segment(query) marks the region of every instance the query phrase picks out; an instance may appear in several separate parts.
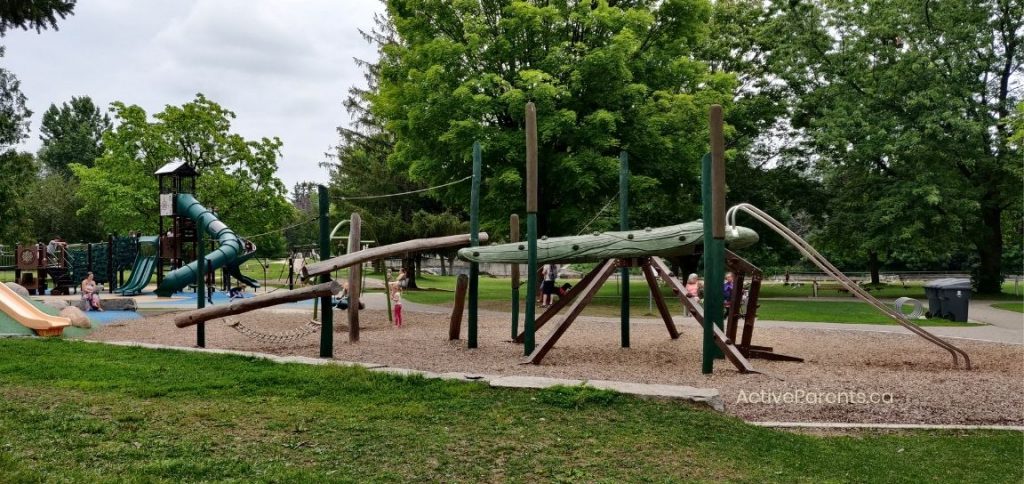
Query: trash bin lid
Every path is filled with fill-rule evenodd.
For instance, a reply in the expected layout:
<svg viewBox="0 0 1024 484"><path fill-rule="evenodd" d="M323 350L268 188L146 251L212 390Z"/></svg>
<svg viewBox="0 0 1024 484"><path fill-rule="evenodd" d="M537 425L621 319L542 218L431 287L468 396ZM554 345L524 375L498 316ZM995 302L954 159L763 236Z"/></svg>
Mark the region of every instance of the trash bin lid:
<svg viewBox="0 0 1024 484"><path fill-rule="evenodd" d="M953 279L949 278L942 278L940 279L936 279L929 282L924 285L925 288L942 288L946 282L947 282Z"/></svg>
<svg viewBox="0 0 1024 484"><path fill-rule="evenodd" d="M969 290L972 288L970 279L962 278L950 278L946 279L941 279L934 282L934 287L942 289L965 290Z"/></svg>

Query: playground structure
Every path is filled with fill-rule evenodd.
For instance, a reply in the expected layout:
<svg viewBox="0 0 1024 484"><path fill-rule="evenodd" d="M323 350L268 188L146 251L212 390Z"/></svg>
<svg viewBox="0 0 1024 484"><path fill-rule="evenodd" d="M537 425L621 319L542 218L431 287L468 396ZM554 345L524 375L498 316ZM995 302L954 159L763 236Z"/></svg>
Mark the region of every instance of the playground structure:
<svg viewBox="0 0 1024 484"><path fill-rule="evenodd" d="M39 336L60 336L65 328L72 324L69 318L48 315L17 294L5 284L0 283L0 312L9 315L18 323L32 330Z"/></svg>
<svg viewBox="0 0 1024 484"><path fill-rule="evenodd" d="M672 226L622 232L608 232L579 236L546 238L537 242L536 264L561 264L577 262L598 262L597 266L564 296L543 312L534 322L534 330L540 329L568 306L568 311L545 341L539 344L526 358L530 363L539 364L589 303L616 269L640 268L650 289L653 300L671 338L676 339L680 335L658 285L658 278L662 279L679 297L683 304L701 325L705 325L703 311L698 303L685 297L686 292L662 258L693 254L702 242L704 225L699 221ZM756 311L756 302L761 270L729 251L730 267L741 277L751 272L757 284L751 291L752 304L747 305L742 342L735 345L740 291L734 294L737 299L730 308L729 328L724 332L715 328L715 344L741 372L754 371L746 358L759 357L800 361L798 358L774 354L772 348L751 345ZM458 254L461 259L473 262L508 263L518 265L529 262L524 243L514 242L508 244L462 249ZM725 241L731 248L738 249L755 244L759 237L753 230L738 226ZM527 336L525 332L514 335L514 342L522 343Z"/></svg>
<svg viewBox="0 0 1024 484"><path fill-rule="evenodd" d="M168 163L156 171L160 193L160 233L159 254L155 261L158 288L155 293L161 297L167 297L197 282L196 275L202 272L206 278L205 282L212 288L214 273L217 269L223 269L224 285L229 286L232 277L251 287L260 287L259 282L241 274L240 266L255 255L256 248L255 244L238 236L211 211L198 202L194 196L198 173L192 165L181 161ZM200 241L204 233L209 234L218 247L203 257L198 256L205 250ZM165 225L166 219L170 219L170 223ZM201 258L204 265L199 268Z"/></svg>
<svg viewBox="0 0 1024 484"><path fill-rule="evenodd" d="M106 284L108 290L112 293L119 287L124 286L124 270L130 267L139 250L139 241L136 237L111 235L106 242L97 243L73 244L59 247L55 253L51 254L47 251L47 245L43 243L20 245L16 246L12 268L15 273L15 281L27 289L30 294L45 295L48 289L51 295L66 295L75 290L88 273L92 272L97 283ZM47 283L47 278L52 282L52 286ZM132 278L137 274L133 269Z"/></svg>
<svg viewBox="0 0 1024 484"><path fill-rule="evenodd" d="M714 358L724 356L742 373L754 372L748 357L803 362L799 357L777 354L771 348L752 344L762 272L757 267L725 248L738 249L757 242L757 233L735 224L735 210L746 211L779 233L840 284L916 334L952 353L956 367L962 355L967 369L971 367L967 353L924 330L868 294L839 271L792 231L747 203L733 208L733 224L726 226L723 120L721 106L713 106L710 112L711 152L702 159L703 220L675 226L630 231L628 219L628 155L620 155L620 231L538 240L536 222L537 198L537 151L536 110L532 102L526 108L527 174L527 237L525 243L518 242L518 216L512 215L512 243L480 248L488 234L479 232L478 212L481 153L479 142L473 145L473 184L470 208L470 234L417 240L366 249L360 245L360 215L352 214L347 254L330 259L329 202L326 187L320 186L320 261L301 267L302 278L319 277L319 285L215 308L203 309L180 315L174 321L179 328L199 324L199 340L202 347L202 324L207 320L291 301L321 298L321 357L333 356L333 321L330 299L341 287L329 279L332 271L349 267L349 342L359 341L358 302L361 288L360 273L362 263L399 254L469 245L458 252L460 258L470 263L469 276L459 278L449 330L449 339L460 338L462 306L468 302L468 349L477 347L478 264L482 262L512 263L516 268L513 273L513 341L523 344L527 361L538 365L617 268L627 282L629 268L638 267L643 273L671 338L680 336L657 284L660 277L680 298L683 305L703 328L702 372L712 373ZM538 264L595 261L598 266L560 300L536 318L535 309ZM220 252L207 259L213 269L232 263L243 251L242 241L193 199L179 196L178 209L220 241ZM685 296L685 289L662 258L696 253L698 244L703 247L706 287L703 305ZM527 264L527 288L524 332L518 333L518 264ZM622 347L629 347L629 284L623 284L621 324ZM568 311L543 343L535 345L535 332L568 306ZM731 301L724 301L721 281L728 266L737 278ZM203 267L196 271L186 265L175 279L179 285L193 279L201 286ZM747 302L743 304L743 284L749 274L751 281Z"/></svg>

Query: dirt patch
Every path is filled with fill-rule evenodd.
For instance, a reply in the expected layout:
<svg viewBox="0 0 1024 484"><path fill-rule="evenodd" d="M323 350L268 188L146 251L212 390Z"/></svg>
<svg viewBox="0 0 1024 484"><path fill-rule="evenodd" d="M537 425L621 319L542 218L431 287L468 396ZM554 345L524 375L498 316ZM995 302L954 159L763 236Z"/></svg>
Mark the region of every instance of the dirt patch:
<svg viewBox="0 0 1024 484"><path fill-rule="evenodd" d="M392 328L384 311L361 311L361 343L348 344L345 313L336 311L335 359L441 372L455 371L495 375L523 375L676 384L719 388L728 413L748 420L832 422L1024 425L1024 350L1023 346L955 340L973 358L974 371L952 370L950 354L912 335L817 329L760 328L755 333L755 344L773 346L780 353L804 357L804 363L751 360L761 374L746 375L736 372L726 360L718 361L713 376L700 374L700 329L691 318L676 318L682 336L671 341L661 321L635 318L631 330L631 349L620 349L618 324L584 317L570 328L540 366L522 364L523 346L511 343L509 315L481 312L478 349L467 350L464 341L448 342L446 315L406 312L404 328ZM319 352L319 332L303 335L288 342L272 342L244 335L227 324L240 320L249 330L271 334L301 332L311 313L265 310L206 323L207 347L316 357ZM87 338L107 341L122 340L186 346L194 345L195 330L175 328L170 313L99 328ZM545 339L550 326L538 333L538 341Z"/></svg>

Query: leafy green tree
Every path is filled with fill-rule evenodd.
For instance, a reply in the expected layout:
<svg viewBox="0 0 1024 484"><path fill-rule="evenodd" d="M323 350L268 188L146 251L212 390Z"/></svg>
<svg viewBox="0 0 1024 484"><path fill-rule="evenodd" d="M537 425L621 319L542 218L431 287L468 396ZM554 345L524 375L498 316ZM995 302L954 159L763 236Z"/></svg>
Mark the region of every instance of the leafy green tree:
<svg viewBox="0 0 1024 484"><path fill-rule="evenodd" d="M291 226L285 233L285 239L290 247L313 245L317 244L319 235L318 224L309 222L318 217L319 209L317 184L312 182L301 182L294 185L291 194L291 204L294 210Z"/></svg>
<svg viewBox="0 0 1024 484"><path fill-rule="evenodd" d="M801 132L817 157L826 188L833 194L825 237L836 249L890 257L921 257L928 253L940 259L966 242L974 252L976 281L979 292L999 292L1003 269L1003 218L1007 209L1021 204L1020 147L1009 141L1013 133L1009 123L1014 105L1019 101L1019 71L1024 53L1022 46L1024 3L1009 0L949 1L873 0L853 3L837 0L796 1L772 1L771 23L765 27L774 41L770 53L773 76L793 91L793 124Z"/></svg>
<svg viewBox="0 0 1024 484"><path fill-rule="evenodd" d="M78 196L78 181L72 177L62 175L58 173L48 173L41 177L33 180L24 194L23 201L27 208L26 213L22 221L29 229L34 238L45 241L56 235L60 235L69 242L100 242L106 240L107 235L101 222L90 217L79 216L78 212L82 207L82 202ZM54 194L65 194L59 197Z"/></svg>
<svg viewBox="0 0 1024 484"><path fill-rule="evenodd" d="M85 204L78 215L97 218L110 232L125 233L136 230L154 234L158 223L158 189L154 171L170 161L181 160L192 164L200 174L197 183L197 198L242 236L278 230L291 219L292 210L285 196L285 186L275 175L281 142L277 137L252 141L230 131L235 114L199 93L195 99L180 106L167 106L151 120L140 106L116 102L112 106L117 127L104 134L103 142L105 150L92 167L72 163L71 169L81 182L79 194ZM263 254L278 254L283 249L283 235L263 236L257 242Z"/></svg>
<svg viewBox="0 0 1024 484"><path fill-rule="evenodd" d="M33 29L38 32L50 28L56 30L58 18L62 20L72 14L77 0L7 0L0 3L0 36L4 35L9 30L15 28L26 30Z"/></svg>
<svg viewBox="0 0 1024 484"><path fill-rule="evenodd" d="M25 230L22 220L26 212L22 200L27 188L31 183L37 169L32 154L18 153L13 147L28 137L28 122L31 112L26 106L26 98L20 88L20 82L15 75L6 69L0 67L0 241L12 243L30 235ZM0 60L3 56L4 48L0 45Z"/></svg>
<svg viewBox="0 0 1024 484"><path fill-rule="evenodd" d="M26 195L33 185L38 168L32 153L20 153L11 149L0 151L0 242L7 244L14 244L20 242L35 242L34 234L32 234L26 221L30 208L24 201Z"/></svg>
<svg viewBox="0 0 1024 484"><path fill-rule="evenodd" d="M88 96L71 98L70 103L65 102L58 108L54 103L44 112L40 127L42 146L38 155L40 161L51 171L65 176L70 174L69 164L75 163L88 167L93 165L95 159L103 155L102 135L112 127L109 116L102 113Z"/></svg>
<svg viewBox="0 0 1024 484"><path fill-rule="evenodd" d="M492 233L506 234L509 213L524 211L525 154L523 132L525 102L534 101L538 109L540 192L539 228L548 235L576 234L617 192L619 151L630 152L634 206L631 218L636 226L673 224L698 214L690 195L698 191L699 159L707 149L707 107L716 102L730 107L736 80L732 74L713 72L697 58L697 45L707 39L711 3L705 0L561 1L488 1L389 0L386 13L367 36L380 48L380 60L368 69L372 87L363 95L372 116L391 137L394 146L383 167L407 175L417 185L433 186L464 177L471 172L470 147L476 139L484 145L484 181L481 207L482 227ZM438 191L435 196L453 213L464 213L469 200L469 184L460 184Z"/></svg>

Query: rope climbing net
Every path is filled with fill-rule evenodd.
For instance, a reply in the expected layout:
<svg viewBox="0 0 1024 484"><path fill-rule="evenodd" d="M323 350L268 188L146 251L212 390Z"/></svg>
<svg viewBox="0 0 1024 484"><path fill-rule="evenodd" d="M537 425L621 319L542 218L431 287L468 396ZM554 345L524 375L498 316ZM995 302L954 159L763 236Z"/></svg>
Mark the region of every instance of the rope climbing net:
<svg viewBox="0 0 1024 484"><path fill-rule="evenodd" d="M260 331L246 326L239 321L237 321L228 325L243 335L252 339L266 343L277 344L291 343L311 334L318 332L321 328L321 324L316 321L310 320L303 326L295 330L285 332L273 333Z"/></svg>

